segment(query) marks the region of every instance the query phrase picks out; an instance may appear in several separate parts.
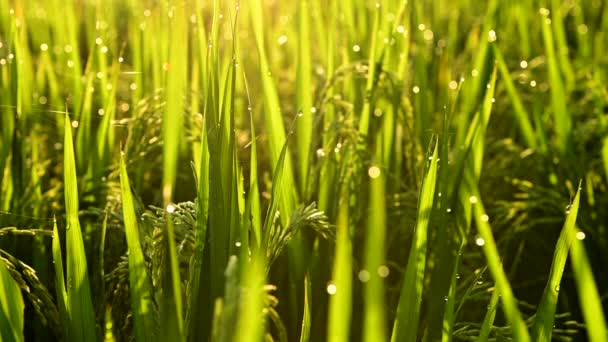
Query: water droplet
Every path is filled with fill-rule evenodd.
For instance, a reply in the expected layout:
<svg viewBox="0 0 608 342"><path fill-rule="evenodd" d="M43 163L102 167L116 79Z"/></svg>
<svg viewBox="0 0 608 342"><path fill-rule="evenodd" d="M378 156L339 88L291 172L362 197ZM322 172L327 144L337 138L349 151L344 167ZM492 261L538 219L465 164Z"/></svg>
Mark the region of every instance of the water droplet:
<svg viewBox="0 0 608 342"><path fill-rule="evenodd" d="M451 208L447 208L446 211L447 213L451 213L452 209Z"/></svg>
<svg viewBox="0 0 608 342"><path fill-rule="evenodd" d="M483 280L479 279L481 280L479 280L475 283L478 285L482 285L483 284Z"/></svg>
<svg viewBox="0 0 608 342"><path fill-rule="evenodd" d="M489 220L489 216L487 214L483 214L481 217L481 220L484 222L488 222Z"/></svg>
<svg viewBox="0 0 608 342"><path fill-rule="evenodd" d="M556 285L554 289L555 289L556 292L559 292L560 290L560 285L558 285L560 284Z"/></svg>
<svg viewBox="0 0 608 342"><path fill-rule="evenodd" d="M322 158L325 157L326 153L325 153L324 149L320 148L318 149L317 149L316 153L318 158Z"/></svg>
<svg viewBox="0 0 608 342"><path fill-rule="evenodd" d="M434 38L434 34L432 30L428 29L424 31L423 36L424 40L429 41L430 41Z"/></svg>
<svg viewBox="0 0 608 342"><path fill-rule="evenodd" d="M449 82L449 88L453 90L457 89L458 85L459 84L455 81L453 80Z"/></svg>
<svg viewBox="0 0 608 342"><path fill-rule="evenodd" d="M485 245L485 240L481 237L477 237L475 241L476 245L480 246L480 247Z"/></svg>
<svg viewBox="0 0 608 342"><path fill-rule="evenodd" d="M579 240L583 240L587 237L586 236L585 232L579 230L576 234L576 238Z"/></svg>
<svg viewBox="0 0 608 342"><path fill-rule="evenodd" d="M413 93L418 94L420 92L420 88L418 86L414 86L412 89Z"/></svg>
<svg viewBox="0 0 608 342"><path fill-rule="evenodd" d="M125 62L124 61L124 59L122 56L118 58L118 62L121 63Z"/></svg>
<svg viewBox="0 0 608 342"><path fill-rule="evenodd" d="M314 113L312 114L316 113L317 110L316 107L312 106L310 111L312 112L310 113Z"/></svg>
<svg viewBox="0 0 608 342"><path fill-rule="evenodd" d="M282 35L278 37L277 42L279 45L283 45L288 41L288 37L286 35Z"/></svg>
<svg viewBox="0 0 608 342"><path fill-rule="evenodd" d="M166 211L169 213L173 213L175 210L176 209L174 205L170 204L168 206L167 204Z"/></svg>
<svg viewBox="0 0 608 342"><path fill-rule="evenodd" d="M297 115L298 117L302 117L303 115L303 114L301 111L297 113Z"/></svg>
<svg viewBox="0 0 608 342"><path fill-rule="evenodd" d="M490 30L488 33L488 41L491 42L495 42L497 38L496 32L494 30Z"/></svg>
<svg viewBox="0 0 608 342"><path fill-rule="evenodd" d="M79 126L79 122L75 120L71 122L71 125L73 128L77 128Z"/></svg>
<svg viewBox="0 0 608 342"><path fill-rule="evenodd" d="M360 281L365 283L365 282L369 281L370 277L370 273L366 270L361 270L358 274L358 278Z"/></svg>
<svg viewBox="0 0 608 342"><path fill-rule="evenodd" d="M359 52L361 49L359 45L356 44L352 46L354 47L352 48L354 52Z"/></svg>
<svg viewBox="0 0 608 342"><path fill-rule="evenodd" d="M520 67L523 69L526 69L528 66L528 62L526 60L522 60L520 63Z"/></svg>
<svg viewBox="0 0 608 342"><path fill-rule="evenodd" d="M248 106L247 109L250 113L253 109L252 106Z"/></svg>
<svg viewBox="0 0 608 342"><path fill-rule="evenodd" d="M448 302L449 298L448 296L444 296L444 301L447 302Z"/></svg>
<svg viewBox="0 0 608 342"><path fill-rule="evenodd" d="M235 244L235 246L238 247L236 248L241 247L241 245L242 245L240 241L236 241Z"/></svg>
<svg viewBox="0 0 608 342"><path fill-rule="evenodd" d="M44 43L43 42L40 46L40 50L43 51L47 51L48 49L48 44Z"/></svg>
<svg viewBox="0 0 608 342"><path fill-rule="evenodd" d="M339 290L336 288L336 284L332 283L328 283L330 284L327 284L327 293L329 293L331 295L335 295L337 290Z"/></svg>
<svg viewBox="0 0 608 342"><path fill-rule="evenodd" d="M456 275L456 279L460 279L461 277L461 276L458 272Z"/></svg>
<svg viewBox="0 0 608 342"><path fill-rule="evenodd" d="M476 204L478 200L476 196L473 195L469 197L469 202L472 204Z"/></svg>
<svg viewBox="0 0 608 342"><path fill-rule="evenodd" d="M383 265L381 265L378 269L378 274L380 277L385 278L390 274L390 270L387 266Z"/></svg>
<svg viewBox="0 0 608 342"><path fill-rule="evenodd" d="M381 172L380 168L376 167L378 166L373 166L368 169L368 173L369 177L374 179L379 177Z"/></svg>
<svg viewBox="0 0 608 342"><path fill-rule="evenodd" d="M473 69L471 72L472 77L477 77L479 75L479 71L477 69Z"/></svg>
<svg viewBox="0 0 608 342"><path fill-rule="evenodd" d="M326 288L327 292L329 295L333 295L336 294L337 290L337 288L335 284L331 283L329 283Z"/></svg>

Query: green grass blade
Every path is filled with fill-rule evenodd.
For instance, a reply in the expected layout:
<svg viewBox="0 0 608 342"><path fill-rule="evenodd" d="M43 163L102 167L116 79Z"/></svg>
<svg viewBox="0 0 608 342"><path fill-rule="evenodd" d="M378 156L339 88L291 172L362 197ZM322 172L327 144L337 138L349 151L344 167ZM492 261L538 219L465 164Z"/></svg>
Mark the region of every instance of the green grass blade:
<svg viewBox="0 0 608 342"><path fill-rule="evenodd" d="M310 36L310 9L309 0L301 0L298 15L299 21L298 53L297 74L297 106L299 113L299 117L296 123L296 138L298 155L299 177L299 183L300 193L305 194L309 169L309 154L311 147L313 123L312 101L312 82L311 78L312 74Z"/></svg>
<svg viewBox="0 0 608 342"><path fill-rule="evenodd" d="M418 215L415 229L402 287L391 339L392 342L403 341L416 341L420 314L420 307L422 300L422 294L426 263L427 251L427 235L435 194L435 189L437 177L438 153L439 144L436 139L430 143L435 145L428 168L427 172L423 180L418 205Z"/></svg>
<svg viewBox="0 0 608 342"><path fill-rule="evenodd" d="M477 342L487 342L490 335L494 320L496 315L498 303L500 297L499 292L496 288L494 288L487 311L480 329L480 333Z"/></svg>
<svg viewBox="0 0 608 342"><path fill-rule="evenodd" d="M510 284L503 268L490 225L488 222L489 218L482 203L476 186L471 183L471 195L469 198L473 208L473 216L480 236L477 242L478 245L483 245L483 251L487 259L488 266L495 280L496 288L500 292L503 309L507 320L512 327L514 339L518 341L527 342L531 341L530 336L525 323L518 308L516 299L513 294Z"/></svg>
<svg viewBox="0 0 608 342"><path fill-rule="evenodd" d="M57 227L56 220L54 220L53 235L52 246L53 262L55 273L55 284L57 303L58 309L63 326L65 340L70 342L69 335L69 327L68 306L67 291L65 285L65 280L61 248L60 239Z"/></svg>
<svg viewBox="0 0 608 342"><path fill-rule="evenodd" d="M329 302L329 317L327 329L328 334L327 339L328 342L339 342L348 341L350 336L350 323L352 311L352 246L349 228L349 217L348 196L346 192L341 197L338 212L335 258L332 275L332 282L336 289L335 294L331 295Z"/></svg>
<svg viewBox="0 0 608 342"><path fill-rule="evenodd" d="M307 273L304 279L305 284L304 285L304 310L302 322L302 327L300 337L300 342L310 342L311 326L311 305L312 307L311 298L311 285L310 278Z"/></svg>
<svg viewBox="0 0 608 342"><path fill-rule="evenodd" d="M527 146L531 148L536 148L537 145L533 127L529 119L530 117L524 107L515 87L515 86L501 52L497 45L492 45L494 54L499 72L501 73L505 88L511 100L513 108L513 113L515 117L515 121L518 123L523 138Z"/></svg>
<svg viewBox="0 0 608 342"><path fill-rule="evenodd" d="M542 33L547 61L549 81L551 85L551 101L554 117L554 124L557 141L557 147L560 152L564 152L569 142L572 125L570 117L567 108L565 87L560 74L553 36L551 28L551 19L544 15L541 18Z"/></svg>
<svg viewBox="0 0 608 342"><path fill-rule="evenodd" d="M170 67L167 71L165 92L166 98L166 103L163 115L163 124L162 128L163 144L163 202L165 207L171 205L176 178L179 155L184 107L184 95L187 84L188 28L185 6L176 2L172 7L173 17L171 21L170 35L168 61ZM166 249L168 254L168 262L165 269L165 283L161 307L161 335L163 339L181 341L184 335L182 312L181 284L175 242L175 235L173 223L171 216L167 214L167 222L165 234Z"/></svg>
<svg viewBox="0 0 608 342"><path fill-rule="evenodd" d="M17 342L24 341L23 331L24 325L24 304L20 288L16 282L12 277L2 258L0 260L0 340L8 342Z"/></svg>
<svg viewBox="0 0 608 342"><path fill-rule="evenodd" d="M154 317L154 304L152 300L152 291L150 278L147 272L140 240L138 222L125 163L124 156L121 156L120 167L120 178L122 198L123 212L128 249L129 275L131 306L134 323L135 339L138 341L154 341L157 335Z"/></svg>
<svg viewBox="0 0 608 342"><path fill-rule="evenodd" d="M385 188L385 178L384 171L379 166L373 165L368 169L370 193L368 211L367 228L364 255L365 268L369 273L370 277L364 288L365 311L364 313L363 342L386 341L385 304L385 296L384 279L380 276L379 271L383 265L385 257L386 215Z"/></svg>
<svg viewBox="0 0 608 342"><path fill-rule="evenodd" d="M570 252L571 262L577 287L581 307L586 325L589 341L594 342L606 342L608 339L606 320L602 307L602 302L593 274L585 249L583 242L577 238L573 240Z"/></svg>
<svg viewBox="0 0 608 342"><path fill-rule="evenodd" d="M286 139L283 121L277 89L274 83L266 51L264 40L264 26L262 4L262 0L255 0L250 2L250 11L254 34L259 58L260 74L263 91L265 120L269 137L269 142L271 161L272 165L277 165L281 155L283 146ZM281 203L281 222L285 227L288 218L295 207L297 197L297 193L293 191L295 187L291 158L288 154L285 158L285 172L284 188Z"/></svg>
<svg viewBox="0 0 608 342"><path fill-rule="evenodd" d="M243 279L242 286L248 291L244 291L244 297L241 301L243 310L241 310L236 328L236 336L234 341L243 341L254 342L261 341L265 330L265 315L262 313L264 308L264 297L266 294L263 288L265 281L265 263L263 253L254 256L250 264L245 269L245 274Z"/></svg>
<svg viewBox="0 0 608 342"><path fill-rule="evenodd" d="M197 211L195 241L193 262L190 281L188 310L186 318L186 331L188 340L202 338L207 332L202 329L200 324L196 324L196 317L201 317L202 306L208 293L204 292L203 281L203 262L207 233L209 213L209 158L208 145L205 121L203 119L201 141L201 151L200 162L197 180Z"/></svg>
<svg viewBox="0 0 608 342"><path fill-rule="evenodd" d="M64 156L64 184L66 216L67 220L66 231L66 241L67 251L66 255L67 273L67 289L69 324L69 334L71 341L96 341L96 327L87 267L87 262L78 213L79 209L76 168L73 143L71 122L66 111L65 119Z"/></svg>
<svg viewBox="0 0 608 342"><path fill-rule="evenodd" d="M554 252L553 260L548 281L545 287L542 298L537 308L536 317L532 330L532 338L536 341L550 341L552 333L560 285L571 244L576 232L576 222L580 199L580 189L576 195L568 211L567 217L557 242Z"/></svg>

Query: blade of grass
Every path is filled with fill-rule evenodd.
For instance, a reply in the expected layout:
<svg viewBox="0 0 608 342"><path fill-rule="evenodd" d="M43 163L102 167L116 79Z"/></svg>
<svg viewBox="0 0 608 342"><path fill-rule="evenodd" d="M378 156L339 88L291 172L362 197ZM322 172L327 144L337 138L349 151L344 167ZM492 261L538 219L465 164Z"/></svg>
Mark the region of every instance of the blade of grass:
<svg viewBox="0 0 608 342"><path fill-rule="evenodd" d="M8 342L17 342L24 341L23 331L24 325L24 304L20 288L11 275L7 267L2 259L0 259L0 340Z"/></svg>
<svg viewBox="0 0 608 342"><path fill-rule="evenodd" d="M514 339L518 341L527 342L531 341L528 330L519 310L509 282L503 268L490 225L488 222L489 219L482 202L476 185L471 184L471 195L469 198L473 208L473 215L480 237L477 242L478 245L483 245L483 251L487 259L488 266L495 280L497 290L500 292L503 310L508 321L512 328Z"/></svg>
<svg viewBox="0 0 608 342"><path fill-rule="evenodd" d="M176 177L184 108L184 94L187 87L187 77L188 35L186 11L184 5L180 3L172 3L170 10L173 14L171 21L171 29L166 31L170 34L168 60L169 68L165 68L167 73L166 80L166 103L163 115L162 135L163 139L163 201L165 207L171 206ZM184 337L181 286L175 241L175 235L172 217L167 215L167 223L165 233L165 246L168 256L165 272L165 283L161 305L161 337L166 340L173 340L182 341Z"/></svg>
<svg viewBox="0 0 608 342"><path fill-rule="evenodd" d="M379 166L373 164L368 170L368 174L370 178L369 185L370 192L364 256L365 269L369 272L370 277L364 288L364 296L365 304L363 334L363 341L369 342L386 340L385 312L385 292L383 280L379 274L379 270L384 262L386 227L385 176Z"/></svg>
<svg viewBox="0 0 608 342"><path fill-rule="evenodd" d="M554 118L554 124L557 142L557 147L560 152L564 153L569 142L572 123L567 108L565 87L561 77L555 50L553 35L551 29L551 20L546 14L542 14L541 21L542 33L547 61L549 84L551 84L551 101Z"/></svg>
<svg viewBox="0 0 608 342"><path fill-rule="evenodd" d="M329 302L329 317L327 329L327 338L328 342L340 342L349 340L350 332L350 324L352 308L352 246L349 229L349 220L348 193L345 186L344 191L339 201L337 224L336 246L334 264L332 274L332 281L336 289L335 294L331 295Z"/></svg>
<svg viewBox="0 0 608 342"><path fill-rule="evenodd" d="M65 285L65 280L59 233L58 232L56 220L54 219L53 235L52 246L53 262L55 273L55 284L57 303L58 309L64 330L64 338L66 341L70 341L69 336L69 329L68 304L67 291Z"/></svg>
<svg viewBox="0 0 608 342"><path fill-rule="evenodd" d="M310 8L308 0L299 1L298 23L299 25L298 50L297 77L297 105L299 118L296 123L296 140L298 152L299 180L299 186L300 192L306 197L306 191L309 168L309 157L311 146L313 124L312 99L312 77L310 35Z"/></svg>
<svg viewBox="0 0 608 342"><path fill-rule="evenodd" d="M513 113L518 124L523 138L527 146L533 149L537 147L534 130L529 119L530 117L526 110L525 110L517 91L501 52L497 45L492 45L494 54L499 72L501 73L505 88L511 100L513 108Z"/></svg>
<svg viewBox="0 0 608 342"><path fill-rule="evenodd" d="M581 307L586 325L589 341L594 342L604 342L608 341L607 328L605 316L602 307L602 303L589 261L585 250L584 243L577 238L574 238L570 251L571 263L575 278Z"/></svg>
<svg viewBox="0 0 608 342"><path fill-rule="evenodd" d="M154 317L154 304L152 300L152 291L150 279L146 269L143 253L140 240L138 222L131 191L124 158L121 154L120 165L120 178L122 198L123 214L125 225L126 238L128 247L128 258L131 307L133 316L135 337L137 341L155 341L157 335Z"/></svg>
<svg viewBox="0 0 608 342"><path fill-rule="evenodd" d="M532 330L532 338L536 341L547 341L551 340L560 285L569 250L576 231L576 222L580 199L580 189L576 195L571 205L561 232L555 247L549 278L544 290L542 298L537 308L535 321Z"/></svg>
<svg viewBox="0 0 608 342"><path fill-rule="evenodd" d="M73 143L71 122L66 110L65 118L64 157L64 181L65 203L67 223L66 227L67 289L70 339L73 341L94 341L96 337L95 315L93 309L85 250L78 213L79 209L76 168Z"/></svg>
<svg viewBox="0 0 608 342"><path fill-rule="evenodd" d="M400 295L399 303L397 309L397 315L393 325L393 330L391 338L391 342L404 341L417 341L417 336L424 277L426 264L427 250L427 235L435 194L435 189L437 176L438 154L439 145L436 138L430 142L434 147L430 162L421 187L418 205L418 215L411 247Z"/></svg>
<svg viewBox="0 0 608 342"><path fill-rule="evenodd" d="M488 308L480 329L480 333L477 342L487 342L490 335L492 326L495 319L496 314L498 305L499 297L500 299L499 291L494 287ZM540 339L535 341L541 341Z"/></svg>
<svg viewBox="0 0 608 342"><path fill-rule="evenodd" d="M304 309L301 332L300 337L300 342L310 342L311 326L311 305L312 307L311 298L311 284L310 277L306 273L304 280L305 284L304 285L304 303L303 305Z"/></svg>

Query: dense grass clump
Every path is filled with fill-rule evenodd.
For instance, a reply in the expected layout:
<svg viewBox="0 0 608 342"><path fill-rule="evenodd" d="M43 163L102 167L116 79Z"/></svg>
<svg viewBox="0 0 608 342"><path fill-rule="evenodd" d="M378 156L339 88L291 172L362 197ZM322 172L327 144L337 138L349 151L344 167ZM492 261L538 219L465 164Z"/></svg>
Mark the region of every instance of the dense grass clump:
<svg viewBox="0 0 608 342"><path fill-rule="evenodd" d="M604 312L608 306L608 130L608 3L604 0L431 1L277 0L172 1L134 0L0 0L0 341L394 341L608 341Z"/></svg>

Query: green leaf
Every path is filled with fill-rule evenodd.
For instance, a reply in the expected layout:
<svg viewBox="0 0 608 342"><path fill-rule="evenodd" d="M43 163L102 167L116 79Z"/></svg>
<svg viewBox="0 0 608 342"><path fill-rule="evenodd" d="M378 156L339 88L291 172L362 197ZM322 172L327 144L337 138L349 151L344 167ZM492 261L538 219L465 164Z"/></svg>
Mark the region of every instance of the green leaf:
<svg viewBox="0 0 608 342"><path fill-rule="evenodd" d="M340 342L349 340L350 332L350 324L352 309L352 255L352 244L349 229L349 219L348 196L346 189L339 200L339 205L337 223L336 246L334 264L332 274L332 282L336 289L335 294L331 295L329 301L329 313L327 331L327 342Z"/></svg>
<svg viewBox="0 0 608 342"><path fill-rule="evenodd" d="M485 317L480 329L480 333L477 342L487 342L490 335L491 330L496 315L498 303L500 296L499 291L494 287L492 294ZM539 339L535 341L540 341Z"/></svg>
<svg viewBox="0 0 608 342"><path fill-rule="evenodd" d="M439 145L436 138L430 143L435 145L427 171L423 179L420 194L418 206L418 215L415 229L402 287L391 339L392 342L403 341L417 341L417 332L420 314L420 307L422 300L422 294L426 263L427 253L427 235L429 226L430 216L433 209L437 176L438 154Z"/></svg>
<svg viewBox="0 0 608 342"><path fill-rule="evenodd" d="M67 220L66 231L66 242L67 250L66 254L67 274L67 296L68 302L67 309L69 320L69 337L71 341L96 341L96 324L91 295L85 250L78 213L79 209L76 168L72 135L72 126L67 112L66 111L64 128L65 132L64 143L64 185L66 216Z"/></svg>
<svg viewBox="0 0 608 342"><path fill-rule="evenodd" d="M157 334L154 316L155 311L152 296L152 290L150 278L147 272L140 240L138 222L125 163L124 156L121 155L120 166L120 177L123 212L128 250L128 258L131 307L134 323L134 333L136 341L154 341Z"/></svg>
<svg viewBox="0 0 608 342"><path fill-rule="evenodd" d="M537 308L536 317L532 330L532 336L535 341L550 341L552 333L560 285L570 247L576 233L576 222L580 199L580 190L578 190L569 210L564 224L555 248L549 278L544 290L542 298Z"/></svg>
<svg viewBox="0 0 608 342"><path fill-rule="evenodd" d="M24 341L23 331L24 325L24 304L20 288L16 282L12 277L2 258L0 258L0 341L15 342Z"/></svg>

